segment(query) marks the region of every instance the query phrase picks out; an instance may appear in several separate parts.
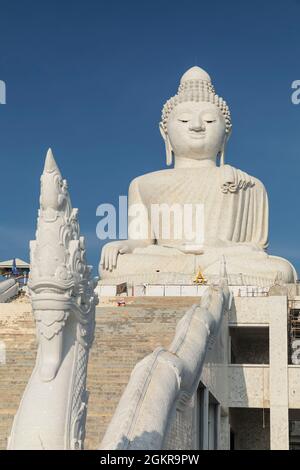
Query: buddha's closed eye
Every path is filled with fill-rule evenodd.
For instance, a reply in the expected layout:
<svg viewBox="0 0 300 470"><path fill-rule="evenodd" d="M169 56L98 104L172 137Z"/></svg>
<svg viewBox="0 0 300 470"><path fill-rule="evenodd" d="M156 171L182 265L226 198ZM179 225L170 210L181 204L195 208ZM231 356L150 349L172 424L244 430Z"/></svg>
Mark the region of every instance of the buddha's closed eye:
<svg viewBox="0 0 300 470"><path fill-rule="evenodd" d="M213 115L209 113L209 114L204 115L202 118L203 119L205 123L211 123L216 122L216 117Z"/></svg>

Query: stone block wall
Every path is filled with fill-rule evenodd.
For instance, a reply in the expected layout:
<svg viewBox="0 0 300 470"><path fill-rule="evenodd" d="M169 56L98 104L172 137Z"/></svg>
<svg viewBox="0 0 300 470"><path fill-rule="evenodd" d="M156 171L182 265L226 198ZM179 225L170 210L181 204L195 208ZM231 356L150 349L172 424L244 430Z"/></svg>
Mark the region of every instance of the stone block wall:
<svg viewBox="0 0 300 470"><path fill-rule="evenodd" d="M86 449L96 449L103 436L130 376L131 371L137 362L159 346L167 347L173 338L176 324L190 305L196 302L194 298L181 298L178 302L178 298L144 298L131 299L129 304L124 307L107 306L97 309L96 332L95 340L91 353L88 372L88 387L90 391L90 396L88 409ZM183 428L182 439L187 439L185 426L181 425L172 434L177 442L176 432Z"/></svg>
<svg viewBox="0 0 300 470"><path fill-rule="evenodd" d="M9 435L14 415L17 409L26 384L32 371L35 362L36 346L35 326L33 320L30 304L25 304L9 303L7 304L0 304L0 339L5 348L5 363L0 363L0 449L5 449L7 445L7 439Z"/></svg>
<svg viewBox="0 0 300 470"><path fill-rule="evenodd" d="M189 307L195 302L196 298L156 298L145 297L141 298L127 299L126 307L118 307L114 298L97 308L95 338L90 355L87 386L89 391L89 399L85 445L85 449L96 449L102 438L127 383L132 369L138 361L161 345L167 347L173 338L176 324ZM35 327L29 303L25 304L9 303L11 304L0 304L0 341L4 342L6 349L6 364L0 364L0 449L5 449L13 420L26 384L29 378L35 362L36 348ZM179 449L190 445L193 441L187 434L186 430L191 428L189 409L185 414L177 418L171 431L168 446Z"/></svg>

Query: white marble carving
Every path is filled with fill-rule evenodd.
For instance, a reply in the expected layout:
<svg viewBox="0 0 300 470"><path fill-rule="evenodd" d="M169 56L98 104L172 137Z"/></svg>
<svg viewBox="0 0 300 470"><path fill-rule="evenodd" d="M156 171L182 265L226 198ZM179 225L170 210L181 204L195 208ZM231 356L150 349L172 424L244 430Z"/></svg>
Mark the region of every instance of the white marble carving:
<svg viewBox="0 0 300 470"><path fill-rule="evenodd" d="M230 165L225 163L225 150L232 126L229 108L225 101L216 94L209 75L199 67L193 67L182 76L177 94L166 102L163 108L160 131L165 143L167 166L174 160L174 168L154 172L137 177L130 184L128 197L129 203L129 239L111 242L103 246L100 263L100 275L103 282L111 281L116 283L126 280L133 283L144 282L162 282L162 278L172 276L172 282L178 282L182 276L192 279L200 268L206 277L217 275L221 255L226 256L228 273L233 276L242 273L245 278L261 277L267 281L266 285L273 282L280 272L284 282L294 282L297 277L294 267L286 260L267 254L268 238L268 200L266 191L262 183L256 178ZM200 228L194 227L195 241L184 234L180 237L176 237L174 219L170 217L171 228L169 237L165 237L152 223L151 212L154 205L166 205L171 212L175 205L182 207L187 204L193 204L193 212L197 210L196 206L200 204L204 207L204 220L200 227L203 232L203 244L198 241ZM143 238L137 239L130 230L134 217L136 207L140 207L139 226L148 227ZM194 222L197 216L193 215Z"/></svg>
<svg viewBox="0 0 300 470"><path fill-rule="evenodd" d="M6 302L18 295L19 289L19 285L16 281L15 279L11 278L0 282L0 303Z"/></svg>
<svg viewBox="0 0 300 470"><path fill-rule="evenodd" d="M231 300L231 294L228 288L225 264L222 260L219 286L209 286L204 294L199 305L194 305L178 323L174 340L168 349L158 348L151 354L138 363L133 370L132 374L101 444L101 449L133 449L156 450L161 449L176 409L182 411L197 389L200 379L207 350L212 345L220 327L224 313L230 308Z"/></svg>
<svg viewBox="0 0 300 470"><path fill-rule="evenodd" d="M36 364L22 398L19 409L15 417L8 446L9 449L79 449L83 447L87 401L86 378L89 349L93 339L95 316L95 307L97 300L94 290L97 280L91 278L91 267L86 264L84 238L79 236L78 209L72 209L66 182L62 178L50 149L46 158L44 170L41 180L40 207L35 241L30 244L31 269L29 283L32 306L37 328L38 350Z"/></svg>

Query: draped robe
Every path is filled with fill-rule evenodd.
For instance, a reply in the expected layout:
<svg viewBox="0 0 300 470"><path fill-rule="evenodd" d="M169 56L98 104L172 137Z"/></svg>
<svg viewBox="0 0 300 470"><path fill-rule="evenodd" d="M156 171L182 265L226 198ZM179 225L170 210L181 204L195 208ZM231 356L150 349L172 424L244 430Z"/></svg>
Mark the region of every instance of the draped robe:
<svg viewBox="0 0 300 470"><path fill-rule="evenodd" d="M220 260L224 254L229 273L248 276L248 283L260 277L274 281L280 272L285 282L294 282L297 277L296 271L288 261L279 257L270 256L265 252L268 245L268 200L265 188L259 180L229 165L219 166L162 170L137 177L131 182L129 190L129 239L133 239L131 231L136 215L132 209L139 206L144 209L143 216L139 218L139 226L148 226L143 245L135 248L132 253L118 255L117 266L112 272L104 270L101 274L101 280L119 282L127 281L135 283L148 282L181 282L181 279L192 280L199 269L206 275L218 275ZM183 205L188 204L203 204L204 214L204 236L203 243L198 252L184 251L181 246L193 245L193 241L189 240L175 238L172 219L169 239L163 238L151 224L151 205L164 204L171 208L175 204Z"/></svg>
<svg viewBox="0 0 300 470"><path fill-rule="evenodd" d="M129 193L129 208L134 204L141 204L147 207L149 228L150 231L150 204L166 204L170 207L175 204L203 204L204 214L204 244L210 244L218 240L231 244L246 243L261 249L266 249L268 241L268 201L266 191L263 185L260 181L226 164L224 167L207 167L196 169L189 168L165 170L143 175L132 182ZM185 241L172 239L164 240L157 237L157 233L149 233L149 239L155 239L157 244L175 246ZM174 234L172 225L171 236Z"/></svg>

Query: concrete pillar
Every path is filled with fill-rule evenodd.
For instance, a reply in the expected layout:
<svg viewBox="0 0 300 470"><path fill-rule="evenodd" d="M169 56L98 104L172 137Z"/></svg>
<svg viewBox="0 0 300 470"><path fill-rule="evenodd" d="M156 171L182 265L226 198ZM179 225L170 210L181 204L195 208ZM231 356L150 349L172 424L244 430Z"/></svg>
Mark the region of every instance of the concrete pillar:
<svg viewBox="0 0 300 470"><path fill-rule="evenodd" d="M208 438L208 422L209 402L209 393L208 388L205 387L203 390L202 409L201 419L202 441L202 450L208 450L209 441Z"/></svg>
<svg viewBox="0 0 300 470"><path fill-rule="evenodd" d="M194 408L193 413L193 427L192 431L193 435L193 450L200 450L200 419L200 417L201 395L202 391L198 389L195 393L193 397Z"/></svg>
<svg viewBox="0 0 300 470"><path fill-rule="evenodd" d="M215 446L216 450L219 450L220 448L220 442L221 424L221 408L220 404L218 404L216 405L215 430Z"/></svg>
<svg viewBox="0 0 300 470"><path fill-rule="evenodd" d="M274 309L270 312L269 335L270 361L269 389L270 393L270 446L271 450L289 450L289 433L288 410L288 364L287 321L287 296L278 296L277 301L274 305Z"/></svg>
<svg viewBox="0 0 300 470"><path fill-rule="evenodd" d="M230 450L230 434L229 413L229 409L226 409L222 407L220 407L220 422L219 435L218 446L218 450Z"/></svg>

